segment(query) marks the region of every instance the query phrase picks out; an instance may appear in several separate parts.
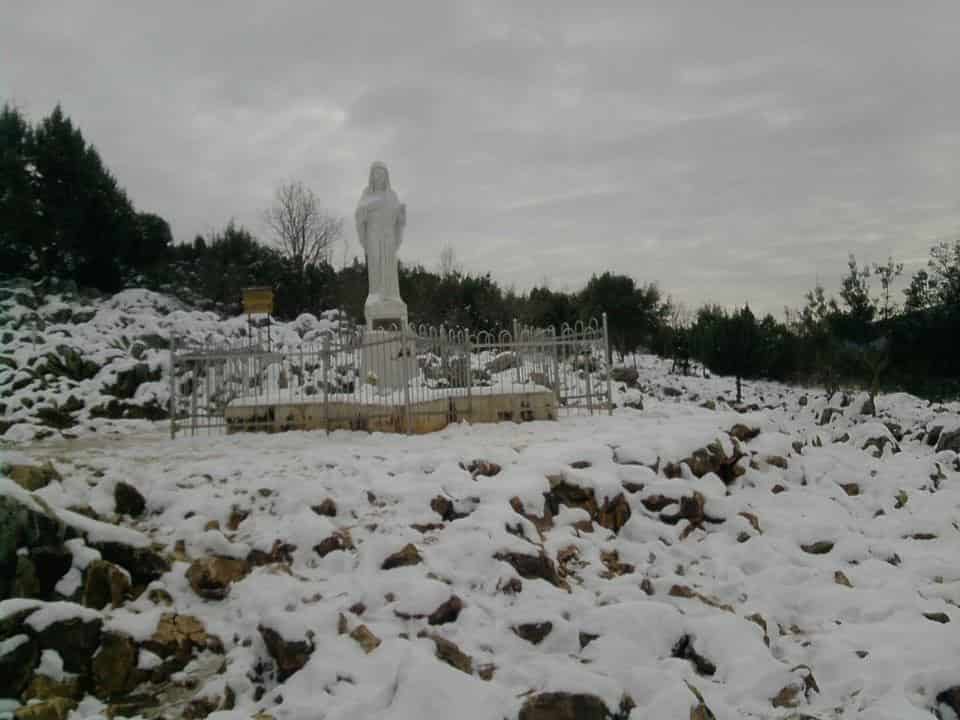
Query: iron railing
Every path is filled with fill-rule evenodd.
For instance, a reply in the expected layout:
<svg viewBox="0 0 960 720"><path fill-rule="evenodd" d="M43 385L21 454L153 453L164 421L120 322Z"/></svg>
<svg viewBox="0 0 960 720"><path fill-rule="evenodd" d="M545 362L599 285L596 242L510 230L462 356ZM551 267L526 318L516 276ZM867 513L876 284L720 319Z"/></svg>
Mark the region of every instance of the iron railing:
<svg viewBox="0 0 960 720"><path fill-rule="evenodd" d="M482 332L421 326L369 332L361 328L324 334L320 341L275 349L253 341L240 345L188 345L172 339L170 353L170 434L245 430L350 429L412 433L438 429L451 422L520 421L612 411L608 335L605 315L602 320L555 328L530 328L515 323L512 331ZM391 377L379 377L377 371L387 368Z"/></svg>

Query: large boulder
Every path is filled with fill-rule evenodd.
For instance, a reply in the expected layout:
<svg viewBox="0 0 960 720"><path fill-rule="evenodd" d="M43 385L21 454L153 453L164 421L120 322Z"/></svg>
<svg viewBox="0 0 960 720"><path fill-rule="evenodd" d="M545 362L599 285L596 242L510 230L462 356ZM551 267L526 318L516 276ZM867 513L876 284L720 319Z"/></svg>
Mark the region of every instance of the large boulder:
<svg viewBox="0 0 960 720"><path fill-rule="evenodd" d="M616 382L624 383L630 387L634 387L637 385L639 378L639 374L638 369L626 367L616 367L611 370L611 379Z"/></svg>
<svg viewBox="0 0 960 720"><path fill-rule="evenodd" d="M104 393L108 394L121 399L128 399L133 398L138 387L145 382L156 381L162 377L162 369L151 370L149 365L145 363L138 363L132 367L116 374L115 382L103 388Z"/></svg>
<svg viewBox="0 0 960 720"><path fill-rule="evenodd" d="M524 703L519 714L519 720L613 720L618 716L611 712L604 701L598 697L588 694L578 694L562 692L544 692L529 697Z"/></svg>
<svg viewBox="0 0 960 720"><path fill-rule="evenodd" d="M63 610L64 619L58 619L48 625L37 628L37 638L42 650L55 650L63 660L64 668L67 672L82 674L89 672L92 656L99 646L101 637L102 619L91 616L89 610L72 603L53 603ZM38 613L31 616L31 620L37 617Z"/></svg>
<svg viewBox="0 0 960 720"><path fill-rule="evenodd" d="M140 547L115 541L91 543L92 547L100 552L103 559L121 567L131 575L134 585L146 585L158 579L171 569L170 563L161 555L149 547Z"/></svg>
<svg viewBox="0 0 960 720"><path fill-rule="evenodd" d="M61 697L56 697L48 700L23 706L15 711L13 720L66 720L72 711L77 708L78 704L75 700Z"/></svg>
<svg viewBox="0 0 960 720"><path fill-rule="evenodd" d="M594 490L577 485L575 481L565 475L553 475L547 477L551 490L545 494L546 506L552 515L558 515L560 505L585 510L590 516L591 520L616 533L620 530L631 516L631 507L622 492L611 498L605 497L602 504L597 501Z"/></svg>
<svg viewBox="0 0 960 720"><path fill-rule="evenodd" d="M68 529L55 512L38 499L29 495L10 481L0 477L0 600L10 597L17 577L18 557L18 550L42 547L59 547L69 535ZM17 492L3 492L13 487ZM2 485L7 482L7 489Z"/></svg>
<svg viewBox="0 0 960 720"><path fill-rule="evenodd" d="M43 545L30 550L29 557L32 562L38 585L40 597L47 599L51 597L58 582L65 576L72 566L73 557L70 551L63 545Z"/></svg>
<svg viewBox="0 0 960 720"><path fill-rule="evenodd" d="M218 649L221 644L214 636L208 635L202 622L194 616L184 614L165 613L161 616L153 635L141 644L143 648L164 659L174 659L184 665L195 652L206 648Z"/></svg>
<svg viewBox="0 0 960 720"><path fill-rule="evenodd" d="M187 578L192 588L197 595L207 600L223 600L229 592L230 585L246 576L251 568L246 560L221 556L213 556L195 560L187 571Z"/></svg>
<svg viewBox="0 0 960 720"><path fill-rule="evenodd" d="M282 682L305 666L314 650L314 646L310 637L303 640L288 640L275 630L261 625L259 631L269 654L276 664L278 680Z"/></svg>
<svg viewBox="0 0 960 720"><path fill-rule="evenodd" d="M136 643L128 635L112 632L103 633L102 642L92 662L92 677L97 695L102 698L111 698L129 693L137 686L142 678L141 673L137 671L138 649Z"/></svg>
<svg viewBox="0 0 960 720"><path fill-rule="evenodd" d="M678 478L682 476L681 464L687 464L695 477L699 478L711 472L717 475L728 485L745 472L738 463L744 455L738 440L725 435L692 452L689 456L678 461L669 463L664 466L664 473L669 478Z"/></svg>
<svg viewBox="0 0 960 720"><path fill-rule="evenodd" d="M960 454L960 424L957 427L949 431L945 430L941 431L938 438L935 450L939 452L946 450L951 450Z"/></svg>
<svg viewBox="0 0 960 720"><path fill-rule="evenodd" d="M114 491L115 507L116 513L120 515L128 515L135 518L140 516L144 513L146 506L146 502L143 496L136 488L129 484L121 481L116 486Z"/></svg>
<svg viewBox="0 0 960 720"><path fill-rule="evenodd" d="M30 681L34 669L39 661L40 653L38 643L24 632L0 641L0 697L14 698L19 697Z"/></svg>
<svg viewBox="0 0 960 720"><path fill-rule="evenodd" d="M84 582L82 594L82 604L93 609L101 610L109 604L113 608L119 607L129 592L131 586L128 574L120 568L112 563L102 560L93 560L87 567L84 574Z"/></svg>
<svg viewBox="0 0 960 720"><path fill-rule="evenodd" d="M29 462L3 463L2 472L27 491L32 492L47 486L52 482L61 482L62 478L50 461L40 464Z"/></svg>

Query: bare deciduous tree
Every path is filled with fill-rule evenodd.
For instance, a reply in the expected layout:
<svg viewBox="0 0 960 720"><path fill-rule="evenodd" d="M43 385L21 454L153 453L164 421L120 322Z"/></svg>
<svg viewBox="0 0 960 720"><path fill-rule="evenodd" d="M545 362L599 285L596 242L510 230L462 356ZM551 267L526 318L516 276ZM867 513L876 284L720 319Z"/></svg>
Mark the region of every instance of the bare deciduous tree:
<svg viewBox="0 0 960 720"><path fill-rule="evenodd" d="M279 249L290 259L298 273L303 274L307 267L329 260L334 244L342 236L343 220L323 211L314 192L300 181L292 181L281 185L276 191L274 204L264 212L264 221L273 234Z"/></svg>
<svg viewBox="0 0 960 720"><path fill-rule="evenodd" d="M440 274L444 277L452 276L461 272L461 266L457 260L454 248L447 243L441 250L440 257Z"/></svg>

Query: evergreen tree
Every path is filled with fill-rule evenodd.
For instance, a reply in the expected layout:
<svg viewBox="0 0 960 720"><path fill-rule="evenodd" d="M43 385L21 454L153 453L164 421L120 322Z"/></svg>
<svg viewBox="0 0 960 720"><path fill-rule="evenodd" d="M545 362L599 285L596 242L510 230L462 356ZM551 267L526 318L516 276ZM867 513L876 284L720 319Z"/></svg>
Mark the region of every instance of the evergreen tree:
<svg viewBox="0 0 960 720"><path fill-rule="evenodd" d="M27 274L31 272L32 256L37 230L37 215L31 175L30 150L32 143L32 129L19 111L5 104L0 112L0 267L3 272L13 274Z"/></svg>

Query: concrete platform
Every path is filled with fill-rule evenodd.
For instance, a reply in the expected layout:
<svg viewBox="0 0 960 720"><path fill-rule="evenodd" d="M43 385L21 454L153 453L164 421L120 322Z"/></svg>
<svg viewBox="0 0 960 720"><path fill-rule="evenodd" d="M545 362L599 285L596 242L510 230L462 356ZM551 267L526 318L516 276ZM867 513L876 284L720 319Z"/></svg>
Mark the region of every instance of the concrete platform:
<svg viewBox="0 0 960 720"><path fill-rule="evenodd" d="M239 432L279 432L293 430L357 430L373 432L406 433L408 416L411 426L410 433L421 434L439 431L449 424L465 420L470 423L519 422L557 419L557 403L555 394L545 388L530 392L490 392L468 396L462 395L412 402L408 412L402 404L366 403L333 396L325 403L322 398L299 401L258 403L245 399L233 402L226 409L224 414L228 433Z"/></svg>

